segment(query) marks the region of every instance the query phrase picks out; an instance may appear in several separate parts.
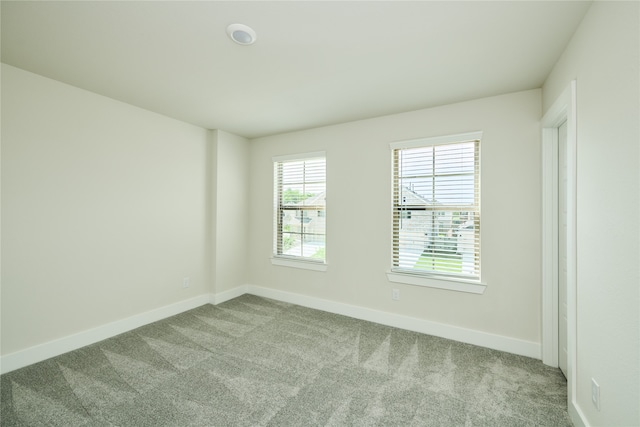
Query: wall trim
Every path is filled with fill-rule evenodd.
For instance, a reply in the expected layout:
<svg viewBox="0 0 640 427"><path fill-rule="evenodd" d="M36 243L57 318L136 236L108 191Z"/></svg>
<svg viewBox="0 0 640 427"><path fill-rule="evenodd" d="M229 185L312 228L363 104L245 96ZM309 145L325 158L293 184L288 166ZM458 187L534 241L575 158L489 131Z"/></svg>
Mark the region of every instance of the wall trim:
<svg viewBox="0 0 640 427"><path fill-rule="evenodd" d="M247 285L242 285L222 292L211 295L210 304L216 305L224 302L238 297L246 293L248 293L247 289L248 289Z"/></svg>
<svg viewBox="0 0 640 427"><path fill-rule="evenodd" d="M212 294L205 294L196 297L161 307L123 319L108 323L104 325L18 351L0 357L0 373L3 374L77 349L115 336L186 311L210 303L212 299Z"/></svg>
<svg viewBox="0 0 640 427"><path fill-rule="evenodd" d="M586 418L580 407L575 402L570 402L568 406L568 411L570 418L573 423L575 427L586 427L589 425L585 422Z"/></svg>
<svg viewBox="0 0 640 427"><path fill-rule="evenodd" d="M247 285L247 293L320 310L394 327L444 338L529 357L541 360L541 347L539 343L527 341L445 324L372 309L278 290L252 285Z"/></svg>
<svg viewBox="0 0 640 427"><path fill-rule="evenodd" d="M572 80L542 118L542 291L542 362L550 366L558 367L558 306L559 302L558 293L557 232L558 234L557 210L557 175L553 175L553 169L557 167L557 129L566 119L567 125L567 265L567 398L570 417L575 425L585 425L585 418L577 403L577 380L575 375L577 364L577 143L577 81Z"/></svg>
<svg viewBox="0 0 640 427"><path fill-rule="evenodd" d="M534 358L541 359L541 344L479 331L362 307L253 285L243 285L215 294L206 294L152 310L75 334L28 348L0 357L0 373L6 373L95 343L209 303L215 305L231 300L245 294L250 294L315 309L412 331Z"/></svg>

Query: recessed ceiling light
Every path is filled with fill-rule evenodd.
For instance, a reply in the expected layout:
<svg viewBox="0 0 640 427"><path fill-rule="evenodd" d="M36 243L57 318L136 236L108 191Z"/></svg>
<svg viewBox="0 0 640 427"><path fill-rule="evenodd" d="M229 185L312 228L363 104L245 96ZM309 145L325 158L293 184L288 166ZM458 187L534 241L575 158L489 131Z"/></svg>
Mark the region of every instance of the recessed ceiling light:
<svg viewBox="0 0 640 427"><path fill-rule="evenodd" d="M251 28L245 25L241 24L232 24L227 27L227 33L230 38L235 42L242 45L248 45L253 44L256 40L256 35L255 31Z"/></svg>

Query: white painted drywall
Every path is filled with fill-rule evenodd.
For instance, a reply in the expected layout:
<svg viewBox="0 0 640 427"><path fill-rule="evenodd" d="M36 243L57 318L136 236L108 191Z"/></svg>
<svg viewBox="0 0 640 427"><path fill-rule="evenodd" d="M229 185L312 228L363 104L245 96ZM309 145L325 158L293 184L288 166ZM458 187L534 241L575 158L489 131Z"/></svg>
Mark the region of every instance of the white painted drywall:
<svg viewBox="0 0 640 427"><path fill-rule="evenodd" d="M423 110L252 140L251 145L250 193L251 199L249 251L250 255L249 283L262 287L466 328L540 344L541 222L540 136L541 90L531 90L522 92ZM388 282L386 274L391 266L391 154L389 143L393 141L462 133L471 131L484 131L481 148L482 222L482 280L489 286L483 295L478 295ZM272 249L273 182L272 156L311 152L327 151L327 272L318 272L271 265L270 260ZM400 301L391 301L392 288L400 289Z"/></svg>
<svg viewBox="0 0 640 427"><path fill-rule="evenodd" d="M572 79L577 79L577 341L576 392L578 409L587 425L601 426L608 425L640 426L640 199L640 93L639 40L640 4L636 2L594 2L565 52L552 71L543 88L543 105L548 108ZM591 401L591 377L600 384L601 410L597 410Z"/></svg>
<svg viewBox="0 0 640 427"><path fill-rule="evenodd" d="M2 355L8 354L210 292L208 236L208 196L213 193L207 174L207 131L202 129L2 64ZM182 289L183 277L190 277L190 288Z"/></svg>
<svg viewBox="0 0 640 427"><path fill-rule="evenodd" d="M214 145L215 179L215 230L212 236L215 242L214 273L213 293L218 294L237 287L247 284L247 270L249 265L248 242L249 184L249 140L220 130L211 131Z"/></svg>

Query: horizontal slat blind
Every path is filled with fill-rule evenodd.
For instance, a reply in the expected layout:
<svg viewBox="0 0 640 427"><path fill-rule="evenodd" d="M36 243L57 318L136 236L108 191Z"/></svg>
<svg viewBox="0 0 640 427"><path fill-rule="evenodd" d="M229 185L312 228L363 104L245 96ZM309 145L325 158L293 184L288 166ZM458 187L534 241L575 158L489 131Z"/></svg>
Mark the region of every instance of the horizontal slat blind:
<svg viewBox="0 0 640 427"><path fill-rule="evenodd" d="M427 138L422 146L414 140L404 148L400 142L393 145L393 270L418 274L451 276L472 279L480 279L480 222L479 139L466 139L462 135L460 138L431 144Z"/></svg>
<svg viewBox="0 0 640 427"><path fill-rule="evenodd" d="M282 160L274 160L274 208L274 256L300 258L309 261L324 262L326 258L325 254L326 240L326 158L318 152L309 157L289 158Z"/></svg>

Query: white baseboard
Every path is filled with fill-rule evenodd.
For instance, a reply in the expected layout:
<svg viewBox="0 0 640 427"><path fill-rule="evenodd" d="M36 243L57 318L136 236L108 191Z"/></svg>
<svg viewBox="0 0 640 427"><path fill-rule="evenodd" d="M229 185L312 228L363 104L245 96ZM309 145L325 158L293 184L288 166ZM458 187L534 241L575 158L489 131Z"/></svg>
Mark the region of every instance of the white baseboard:
<svg viewBox="0 0 640 427"><path fill-rule="evenodd" d="M541 347L539 343L525 341L493 334L376 310L318 298L251 285L244 285L216 294L207 294L156 309L72 335L22 350L0 357L0 373L6 373L77 349L189 310L208 303L216 305L235 298L247 293L359 319L454 340L538 359L541 357ZM575 415L581 418L578 410Z"/></svg>
<svg viewBox="0 0 640 427"><path fill-rule="evenodd" d="M247 293L247 285L242 285L244 286L239 286L216 294L212 294L210 302L211 304L216 305L235 298Z"/></svg>
<svg viewBox="0 0 640 427"><path fill-rule="evenodd" d="M213 298L209 293L200 296L165 306L91 329L12 353L0 357L0 373L6 373L77 349L129 331L148 324L183 312L211 302Z"/></svg>
<svg viewBox="0 0 640 427"><path fill-rule="evenodd" d="M576 402L569 402L568 408L568 412L571 420L574 426L579 427L585 427L589 425L586 421L586 418L580 407L578 406Z"/></svg>
<svg viewBox="0 0 640 427"><path fill-rule="evenodd" d="M253 285L247 285L247 293L320 310L403 329L440 337L533 358L541 359L541 345L537 343L454 326L426 320L371 309L302 295Z"/></svg>

